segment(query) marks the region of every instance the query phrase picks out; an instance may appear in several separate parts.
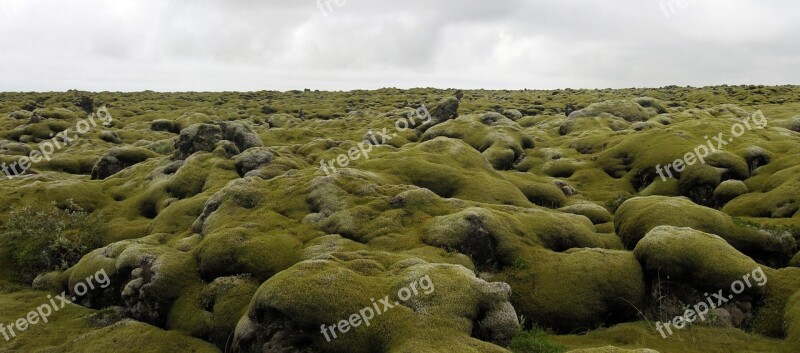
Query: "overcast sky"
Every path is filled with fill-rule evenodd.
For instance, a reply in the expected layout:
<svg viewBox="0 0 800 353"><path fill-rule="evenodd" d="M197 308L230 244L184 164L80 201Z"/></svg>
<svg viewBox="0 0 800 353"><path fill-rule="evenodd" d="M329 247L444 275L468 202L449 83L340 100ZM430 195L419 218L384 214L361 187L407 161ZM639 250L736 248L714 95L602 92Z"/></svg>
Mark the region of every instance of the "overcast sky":
<svg viewBox="0 0 800 353"><path fill-rule="evenodd" d="M334 90L416 87L514 89L657 87L666 85L769 84L800 84L800 3L796 0L481 0L51 0L0 0L0 91L57 91L71 89L98 91L223 91L311 89Z"/></svg>

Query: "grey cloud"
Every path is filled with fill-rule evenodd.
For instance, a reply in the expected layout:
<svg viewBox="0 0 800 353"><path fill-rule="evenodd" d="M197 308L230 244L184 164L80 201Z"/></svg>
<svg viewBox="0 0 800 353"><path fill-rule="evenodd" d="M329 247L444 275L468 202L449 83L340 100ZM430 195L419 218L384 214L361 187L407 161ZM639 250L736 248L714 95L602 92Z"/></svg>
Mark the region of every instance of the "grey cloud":
<svg viewBox="0 0 800 353"><path fill-rule="evenodd" d="M800 25L793 14L800 13L800 3L784 0L763 1L729 0L690 1L688 6L666 14L661 10L673 0L568 1L546 0L534 1L420 0L398 1L376 0L346 0L342 7L334 5L327 17L318 9L317 0L161 0L4 0L0 6L0 44L8 54L0 56L0 90L64 90L73 88L91 90L243 90L312 88L341 89L430 86L476 88L518 88L611 87L730 84L798 84L800 76L795 64L800 61L800 49L793 44L800 33Z"/></svg>

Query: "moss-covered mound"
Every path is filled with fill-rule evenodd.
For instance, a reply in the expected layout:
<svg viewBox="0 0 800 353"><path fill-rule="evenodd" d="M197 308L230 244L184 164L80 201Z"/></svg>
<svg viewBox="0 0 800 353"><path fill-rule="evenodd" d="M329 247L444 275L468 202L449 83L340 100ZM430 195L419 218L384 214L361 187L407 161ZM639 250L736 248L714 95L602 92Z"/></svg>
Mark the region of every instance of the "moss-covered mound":
<svg viewBox="0 0 800 353"><path fill-rule="evenodd" d="M624 244L629 248L636 247L639 241L649 232L658 226L665 225L680 227L690 227L694 229L718 235L735 248L751 257L767 262L779 264L784 263L793 256L796 250L796 240L786 232L757 229L738 224L728 215L712 209L697 205L685 198L674 198L659 196L633 198L622 204L615 214L615 225L618 233Z"/></svg>
<svg viewBox="0 0 800 353"><path fill-rule="evenodd" d="M470 271L460 266L431 264L417 259L399 260L396 256L359 252L334 254L300 263L266 281L255 295L248 313L237 326L234 348L238 352L261 352L266 348L313 352L412 352L424 349L450 349L465 352L504 352L501 347L509 344L519 325L515 311L509 302L510 287L503 283L489 283L479 279Z"/></svg>

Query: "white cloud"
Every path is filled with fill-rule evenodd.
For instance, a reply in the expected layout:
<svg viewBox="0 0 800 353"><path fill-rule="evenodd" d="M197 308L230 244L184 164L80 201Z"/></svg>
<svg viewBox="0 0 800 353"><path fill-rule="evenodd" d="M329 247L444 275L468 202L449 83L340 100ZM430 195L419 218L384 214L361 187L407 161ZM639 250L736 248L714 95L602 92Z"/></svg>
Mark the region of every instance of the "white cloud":
<svg viewBox="0 0 800 353"><path fill-rule="evenodd" d="M1 0L0 5L0 47L5 49L0 58L0 90L185 90L344 89L394 87L530 88L611 87L760 83L769 84L799 83L800 49L793 44L800 33L800 25L792 15L800 12L800 3L784 0L689 0L689 5L665 16L659 4L677 0L564 1L552 0L531 1L425 0L394 1L382 0L349 0L325 17L317 7L317 0L166 0Z"/></svg>

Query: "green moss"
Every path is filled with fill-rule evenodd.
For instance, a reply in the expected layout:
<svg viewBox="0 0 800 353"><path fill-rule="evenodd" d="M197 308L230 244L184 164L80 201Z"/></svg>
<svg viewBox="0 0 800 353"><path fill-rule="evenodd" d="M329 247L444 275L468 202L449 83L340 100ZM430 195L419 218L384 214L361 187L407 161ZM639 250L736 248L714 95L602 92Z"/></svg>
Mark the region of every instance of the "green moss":
<svg viewBox="0 0 800 353"><path fill-rule="evenodd" d="M800 342L800 291L798 291L790 298L787 304L784 320L786 324L786 332L787 340L795 342Z"/></svg>
<svg viewBox="0 0 800 353"><path fill-rule="evenodd" d="M622 324L612 327L599 329L586 334L574 334L553 337L554 341L574 349L585 349L590 352L600 346L600 353L605 349L610 349L613 353L615 349L606 346L614 346L620 349L641 353L665 352L684 353L707 352L719 353L752 351L761 352L792 353L797 349L792 344L736 329L715 328L702 326L693 326L684 330L676 331L674 335L663 338L654 327L652 323L644 322Z"/></svg>
<svg viewBox="0 0 800 353"><path fill-rule="evenodd" d="M467 143L475 149L483 154L492 165L494 169L501 170L512 169L523 156L526 150L534 147L533 139L522 133L522 128L511 120L498 113L489 113L482 115L472 115L462 116L445 122L428 129L422 137L422 141L427 141L439 137L446 137L459 139Z"/></svg>
<svg viewBox="0 0 800 353"><path fill-rule="evenodd" d="M669 113L670 111L665 102L661 101L661 100L649 97L641 97L633 100L641 106L650 111L651 115L655 115Z"/></svg>
<svg viewBox="0 0 800 353"><path fill-rule="evenodd" d="M235 276L218 278L204 288L200 295L200 306L213 313L211 323L211 331L210 338L217 346L222 347L230 344L231 333L235 331L236 326L239 320L246 315L251 300L258 289L258 285L247 276Z"/></svg>
<svg viewBox="0 0 800 353"><path fill-rule="evenodd" d="M714 191L714 197L716 205L723 205L729 202L739 196L746 194L749 190L744 182L737 180L726 180L719 185Z"/></svg>
<svg viewBox="0 0 800 353"><path fill-rule="evenodd" d="M359 164L362 169L388 174L391 179L429 189L441 197L454 198L492 203L527 206L531 203L515 186L499 177L483 156L466 144L458 140L440 137L395 153L384 154L380 159L374 158ZM493 184L491 189L479 185Z"/></svg>
<svg viewBox="0 0 800 353"><path fill-rule="evenodd" d="M630 122L639 121L645 121L650 118L650 114L640 105L633 101L619 100L613 100L593 104L582 110L577 111L570 115L570 119L588 117L599 116L603 114L609 114L623 119Z"/></svg>
<svg viewBox="0 0 800 353"><path fill-rule="evenodd" d="M765 287L766 290L762 306L757 313L752 327L753 331L757 333L779 338L789 338L796 341L796 300L792 299L800 287L800 269L796 268L782 268L784 269L766 270L768 281Z"/></svg>
<svg viewBox="0 0 800 353"><path fill-rule="evenodd" d="M697 230L718 235L735 248L751 257L764 260L779 261L794 254L795 241L791 236L778 232L761 231L747 227L737 225L730 216L715 210L697 205L684 198L672 198L660 197L639 197L628 200L618 209L615 219L615 226L624 244L629 248L635 247L645 234L660 225L669 225L679 227L690 227Z"/></svg>
<svg viewBox="0 0 800 353"><path fill-rule="evenodd" d="M95 351L136 352L162 352L172 349L179 349L185 352L220 352L217 348L210 344L173 331L164 331L149 325L129 320L124 320L112 325L99 328L91 324L90 319L94 311L75 305L70 305L51 314L48 323L39 322L18 335L8 343L4 338L0 344L0 351L5 352L28 351L76 352ZM47 293L23 290L10 294L0 294L0 304L4 309L0 314L0 322L7 324L26 316L27 312L47 302Z"/></svg>
<svg viewBox="0 0 800 353"><path fill-rule="evenodd" d="M593 224L601 224L611 222L613 218L612 214L605 208L596 204L590 203L578 203L558 209L563 212L585 216L591 220Z"/></svg>
<svg viewBox="0 0 800 353"><path fill-rule="evenodd" d="M198 299L200 294L201 287L199 285L189 288L185 288L182 296L176 299L173 303L165 324L168 329L178 331L190 336L200 338L207 339L211 333L212 314L199 305Z"/></svg>
<svg viewBox="0 0 800 353"><path fill-rule="evenodd" d="M759 174L760 178L751 181L747 183L752 192L742 196L727 204L721 211L736 216L779 218L791 218L800 211L800 206L792 193L800 187L800 181L795 177L800 169L799 165L771 173L769 169L764 170L763 175Z"/></svg>
<svg viewBox="0 0 800 353"><path fill-rule="evenodd" d="M284 337L272 343L301 349L306 342L324 351L447 351L505 352L494 333L480 331L497 318L510 319L508 312L485 309L505 303L473 277L510 282L515 308L538 323L575 333L641 317L628 301L646 314L655 306L636 292L656 278L652 271L642 273L633 253L623 251L623 240L639 239L660 225L687 226L719 235L754 262L781 268L798 252L784 236L797 238L796 232L781 228L796 223L798 208L796 113L799 109L797 87L724 86L699 89L668 87L660 89L524 91L463 91L459 101L451 91L424 89L339 92L111 93L0 93L0 113L23 119L0 119L0 161L12 163L53 131L71 127L82 114L73 103L84 96L109 104L121 147L136 147L156 152L156 156L103 180L88 180L94 162L109 150L100 130L90 132L30 170L32 175L0 183L0 225L6 225L11 208L69 199L102 216L109 233L102 241L109 246L90 253L69 270L39 276L36 287L59 292L104 268L113 278L109 293L91 293L82 303L96 307L112 306L92 321L103 325L44 332L12 349L19 351L76 351L70 340L94 339L125 351L127 342L160 352L166 343L196 349L185 332L216 344L218 351L233 344L235 325L252 312L249 304L287 308L292 317L262 310L263 317L243 321L239 328L260 337ZM618 347L626 350L648 347L662 351L745 351L794 352L792 344L740 331L693 327L665 340L644 323L632 323L577 336L549 336L569 348ZM422 310L408 307L370 327L376 331L351 331L342 342L330 347L319 332L319 316L329 315L329 323L395 290L394 284L408 280L407 266L429 266L412 259L463 266L466 270L436 272L437 298ZM748 328L776 337L795 337L790 297L797 291L795 267L768 271L769 281ZM769 118L770 128L749 131L699 167L694 166L663 182L655 170L685 155L757 108ZM436 125L405 131L327 177L318 166L357 146L371 130L394 132L394 123L422 103L435 112ZM220 126L221 140L180 162L158 157L171 154L178 132L198 123ZM262 141L275 156L242 179L233 156ZM671 271L696 265L698 275L714 273L722 264L678 257L662 263ZM621 208L613 224L598 204L615 210L618 195L671 197ZM4 281L14 271L6 247L0 250L0 292L19 292L23 289ZM76 117L43 119L16 110L38 108L45 110L67 109ZM696 301L693 279L680 279L668 294ZM119 310L174 331L168 332L132 322L114 327ZM749 190L733 198L721 192L738 178ZM308 261L331 261L333 266L298 270ZM571 118L563 116L567 102L584 109ZM685 246L703 247L709 252L730 251L690 240ZM324 293L316 278L334 283L332 293ZM269 293L254 294L260 282L269 281ZM728 214L759 224L729 223ZM678 195L724 211L700 208ZM671 243L660 252L685 252Z"/></svg>
<svg viewBox="0 0 800 353"><path fill-rule="evenodd" d="M800 267L800 252L798 252L791 260L790 259L789 266L796 267Z"/></svg>
<svg viewBox="0 0 800 353"><path fill-rule="evenodd" d="M304 121L300 119L287 114L275 114L270 117L267 121L271 128L283 128L294 127L301 123Z"/></svg>
<svg viewBox="0 0 800 353"><path fill-rule="evenodd" d="M727 152L719 151L709 155L709 156L705 158L707 164L713 167L725 169L724 174L725 179L730 178L738 180L744 180L750 177L750 167L745 159L737 155Z"/></svg>
<svg viewBox="0 0 800 353"><path fill-rule="evenodd" d="M668 276L674 280L683 281L707 290L716 290L722 288L729 288L732 283L760 266L754 261L731 246L721 237L687 228L682 228L670 226L659 226L648 232L635 247L634 252L645 270L651 273L658 273L661 277ZM746 290L750 295L757 296L763 293L763 289L759 287L753 287Z"/></svg>
<svg viewBox="0 0 800 353"><path fill-rule="evenodd" d="M531 264L530 269L510 269L496 278L507 282L513 287L512 301L518 312L545 327L553 328L561 332L570 332L574 330L590 330L602 325L629 320L636 316L637 309L644 306L645 287L643 272L637 260L630 252L596 249L575 249L560 253L539 250L529 253L526 257Z"/></svg>
<svg viewBox="0 0 800 353"><path fill-rule="evenodd" d="M257 278L268 278L296 263L299 259L299 251L302 243L289 234L264 234L256 230L252 230L242 227L213 232L204 238L200 245L198 255L200 262L200 267L204 274L214 277L247 273L251 274Z"/></svg>
<svg viewBox="0 0 800 353"><path fill-rule="evenodd" d="M512 352L517 353L562 353L568 351L565 346L552 342L550 336L553 334L534 325L530 330L524 330L521 328L509 347Z"/></svg>
<svg viewBox="0 0 800 353"><path fill-rule="evenodd" d="M259 326L264 320L284 322L284 327L308 327L294 341L314 348L332 352L385 350L408 352L427 347L434 349L452 349L465 352L505 352L503 348L469 337L474 328L472 320L482 320L479 307L488 308L488 312L506 313L504 304L508 289L500 284L490 284L476 278L473 273L460 266L428 264L420 260L410 259L393 263L386 255L363 253L338 254L334 257L303 262L275 276L263 284L256 294L247 315L237 326L235 344L240 350L260 346L271 338L277 339L281 336L265 337ZM399 288L428 275L433 286L401 305L383 312L372 320L369 326L361 325L346 333L337 332L337 338L328 343L320 331L320 326L334 324L371 305L373 298L383 298L388 294L391 302L398 301L396 294ZM512 309L506 323L491 323L510 329L512 336L519 324ZM493 327L487 321L482 329ZM453 294L458 296L458 300L451 300ZM321 283L326 284L322 290Z"/></svg>
<svg viewBox="0 0 800 353"><path fill-rule="evenodd" d="M595 348L582 349L572 350L568 353L656 353L656 351L649 349L623 349L618 347L610 346Z"/></svg>
<svg viewBox="0 0 800 353"><path fill-rule="evenodd" d="M553 208L557 208L563 205L567 199L563 191L558 187L550 183L529 183L515 183L519 189L531 203L544 207Z"/></svg>
<svg viewBox="0 0 800 353"><path fill-rule="evenodd" d="M22 120L30 119L33 114L29 111L23 110L18 110L20 111L15 111L8 114L9 119Z"/></svg>
<svg viewBox="0 0 800 353"><path fill-rule="evenodd" d="M32 114L40 117L44 119L71 120L74 120L78 118L78 115L74 112L68 109L62 108L41 108L35 110Z"/></svg>
<svg viewBox="0 0 800 353"><path fill-rule="evenodd" d="M135 147L119 147L110 150L102 156L92 169L92 179L104 179L113 175L125 169L152 158L158 157L158 155L152 151L147 149Z"/></svg>

